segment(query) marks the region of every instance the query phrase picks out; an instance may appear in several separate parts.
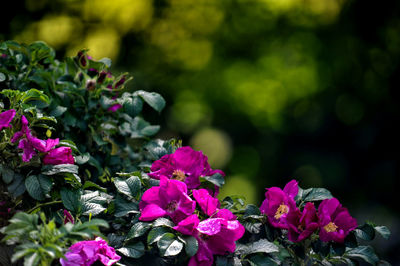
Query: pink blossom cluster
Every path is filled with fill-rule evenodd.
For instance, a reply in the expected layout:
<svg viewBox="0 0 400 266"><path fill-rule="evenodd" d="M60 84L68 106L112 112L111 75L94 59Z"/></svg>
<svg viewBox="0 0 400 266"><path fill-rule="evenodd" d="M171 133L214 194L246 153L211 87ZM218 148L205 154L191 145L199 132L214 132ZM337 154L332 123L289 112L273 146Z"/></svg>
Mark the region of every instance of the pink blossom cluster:
<svg viewBox="0 0 400 266"><path fill-rule="evenodd" d="M45 153L43 160L43 164L50 164L54 165L61 164L74 164L74 159L72 155L72 150L68 147L61 147L55 148L55 146L59 144L59 139L52 139L42 140L32 135L31 129L29 127L29 122L23 114L21 117L21 130L16 132L11 139L12 143L18 142L18 148L23 150L22 157L23 162L29 162L32 158L35 155L39 152ZM15 109L11 109L0 113L0 129L12 127L11 122L14 118L16 113Z"/></svg>
<svg viewBox="0 0 400 266"><path fill-rule="evenodd" d="M200 152L194 150L189 147L183 147L176 150L175 153L163 156L160 160L154 162L151 168L152 172L148 175L160 180L160 185L149 189L144 193L139 204L141 215L139 220L144 221L152 221L161 217L170 217L176 225L174 229L185 235L190 235L196 238L198 242L198 250L195 256L190 259L189 265L212 265L214 260L214 254L224 255L228 252L234 252L236 247L235 242L243 236L245 229L229 209L220 209L220 201L216 198L216 193L211 190L203 188L199 188L200 184L200 177L204 176L208 176L218 173L224 176L223 172L219 170L212 170L207 161L207 157Z"/></svg>
<svg viewBox="0 0 400 266"><path fill-rule="evenodd" d="M275 227L288 230L288 239L293 242L299 242L309 237L319 229L319 237L323 242L335 241L333 242L343 243L346 236L357 227L357 221L351 216L346 208L344 208L336 198L326 199L321 202L317 211L313 203L307 202L301 211L296 205L295 198L298 193L298 181L292 180L285 186L283 190L277 187L266 188L265 199L260 208L261 213L266 215L270 224Z"/></svg>

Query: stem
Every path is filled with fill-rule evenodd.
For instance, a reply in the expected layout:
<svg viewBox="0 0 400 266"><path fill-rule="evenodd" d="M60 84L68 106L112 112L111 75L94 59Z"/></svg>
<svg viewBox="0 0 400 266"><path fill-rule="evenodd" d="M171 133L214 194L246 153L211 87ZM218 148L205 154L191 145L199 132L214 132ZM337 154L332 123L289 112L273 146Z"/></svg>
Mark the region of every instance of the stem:
<svg viewBox="0 0 400 266"><path fill-rule="evenodd" d="M62 201L60 200L58 201L54 201L40 204L29 210L28 213L32 213L35 210L41 207L50 205L62 203Z"/></svg>

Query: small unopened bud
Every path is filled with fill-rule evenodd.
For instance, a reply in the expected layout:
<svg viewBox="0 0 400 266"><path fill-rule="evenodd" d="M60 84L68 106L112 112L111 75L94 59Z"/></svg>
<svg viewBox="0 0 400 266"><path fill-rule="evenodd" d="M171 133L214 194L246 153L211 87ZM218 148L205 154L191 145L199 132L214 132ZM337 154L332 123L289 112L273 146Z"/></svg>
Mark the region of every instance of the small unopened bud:
<svg viewBox="0 0 400 266"><path fill-rule="evenodd" d="M117 81L114 86L115 89L121 86L125 83L126 79L126 75L124 75L120 78L121 79Z"/></svg>
<svg viewBox="0 0 400 266"><path fill-rule="evenodd" d="M88 58L86 54L86 51L82 50L83 51L79 51L77 55L78 61L79 66L83 68L87 68L88 66Z"/></svg>
<svg viewBox="0 0 400 266"><path fill-rule="evenodd" d="M103 83L105 79L107 76L107 72L103 70L104 71L101 71L97 79L97 81L99 84Z"/></svg>
<svg viewBox="0 0 400 266"><path fill-rule="evenodd" d="M86 89L90 91L94 90L96 86L96 82L93 80L88 80L86 83Z"/></svg>

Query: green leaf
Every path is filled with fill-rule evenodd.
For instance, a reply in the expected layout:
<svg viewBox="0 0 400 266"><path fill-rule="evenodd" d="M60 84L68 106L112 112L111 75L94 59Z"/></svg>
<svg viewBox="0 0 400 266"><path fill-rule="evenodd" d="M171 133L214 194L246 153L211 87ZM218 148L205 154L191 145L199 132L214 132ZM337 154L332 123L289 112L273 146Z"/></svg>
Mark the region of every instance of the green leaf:
<svg viewBox="0 0 400 266"><path fill-rule="evenodd" d="M257 241L246 245L238 245L237 250L240 254L245 255L257 253L272 253L277 252L279 251L279 247L265 239L261 239Z"/></svg>
<svg viewBox="0 0 400 266"><path fill-rule="evenodd" d="M128 97L127 94L125 98L123 94L123 97L119 99L118 100L118 101L123 107L124 112L131 116L131 117L135 117L142 111L143 105L143 101L138 97Z"/></svg>
<svg viewBox="0 0 400 266"><path fill-rule="evenodd" d="M274 266L279 265L281 264L277 262L271 258L261 254L258 254L254 256L247 260L251 266Z"/></svg>
<svg viewBox="0 0 400 266"><path fill-rule="evenodd" d="M161 256L174 256L178 254L182 251L183 247L183 243L175 239L175 235L171 233L166 233L161 237L157 243L160 253Z"/></svg>
<svg viewBox="0 0 400 266"><path fill-rule="evenodd" d="M46 196L50 191L52 187L52 181L47 177L43 175L31 175L26 178L25 183L26 188L31 197L39 201L40 201L44 200Z"/></svg>
<svg viewBox="0 0 400 266"><path fill-rule="evenodd" d="M355 234L357 237L367 241L371 241L375 236L375 231L373 227L373 226L370 225L366 223L366 224L360 226L356 229L354 230Z"/></svg>
<svg viewBox="0 0 400 266"><path fill-rule="evenodd" d="M73 141L69 140L62 140L59 142L59 146L63 146L71 148L74 152L79 153L79 151L76 145Z"/></svg>
<svg viewBox="0 0 400 266"><path fill-rule="evenodd" d="M40 102L43 104L39 104L39 107L45 107L49 105L50 103L50 98L45 94L43 92L36 89L31 89L27 91L26 91L24 95L21 100L23 102L21 103L26 103L34 101L36 102Z"/></svg>
<svg viewBox="0 0 400 266"><path fill-rule="evenodd" d="M372 247L368 246L358 246L360 247L352 248L347 248L346 250L346 254L345 256L352 258L358 258L362 259L367 262L373 265L375 265L379 260Z"/></svg>
<svg viewBox="0 0 400 266"><path fill-rule="evenodd" d="M161 217L163 218L159 218L154 221L152 225L154 227L162 226L169 227L171 228L175 226L175 224L171 221L169 219L165 218Z"/></svg>
<svg viewBox="0 0 400 266"><path fill-rule="evenodd" d="M149 233L147 237L147 243L150 245L156 242L166 233L170 232L170 230L168 228L164 227L154 227Z"/></svg>
<svg viewBox="0 0 400 266"><path fill-rule="evenodd" d="M208 176L204 177L204 179L210 182L219 187L221 187L225 184L225 180L223 176L221 174L217 173L211 176Z"/></svg>
<svg viewBox="0 0 400 266"><path fill-rule="evenodd" d="M141 236L147 232L147 230L151 228L151 226L149 223L141 222L136 222L131 228L127 234L126 239L126 241L136 238Z"/></svg>
<svg viewBox="0 0 400 266"><path fill-rule="evenodd" d="M138 208L138 204L134 202L128 201L121 197L122 196L117 195L115 202L115 214L113 214L117 217L121 217L126 215L130 213L139 213Z"/></svg>
<svg viewBox="0 0 400 266"><path fill-rule="evenodd" d="M51 116L58 117L62 115L63 113L67 111L67 107L61 106L59 105L54 108L56 109L51 110L50 113Z"/></svg>
<svg viewBox="0 0 400 266"><path fill-rule="evenodd" d="M2 179L4 183L8 184L12 182L14 178L14 171L9 168L5 167L7 166L0 165L0 174L2 175Z"/></svg>
<svg viewBox="0 0 400 266"><path fill-rule="evenodd" d="M160 94L153 92L140 91L142 90L134 92L134 95L138 95L139 96L149 105L155 110L159 112L161 112L163 108L164 108L166 103L162 96Z"/></svg>
<svg viewBox="0 0 400 266"><path fill-rule="evenodd" d="M106 209L103 205L107 204L109 200L107 198L111 199L111 196L108 195L104 193L100 193L99 191L95 191L93 192L86 192L81 196L82 210L82 214L85 215L97 215L104 211Z"/></svg>
<svg viewBox="0 0 400 266"><path fill-rule="evenodd" d="M73 164L61 164L57 165L46 165L41 168L42 174L49 175L53 175L61 173L68 173L77 174L78 172L78 166Z"/></svg>
<svg viewBox="0 0 400 266"><path fill-rule="evenodd" d="M6 76L1 72L0 73L0 82L2 82L6 80Z"/></svg>
<svg viewBox="0 0 400 266"><path fill-rule="evenodd" d="M327 189L323 188L312 188L304 190L303 191L303 201L307 202L312 201L320 201L325 199L329 199L333 197L332 195Z"/></svg>
<svg viewBox="0 0 400 266"><path fill-rule="evenodd" d="M115 178L114 184L119 192L125 195L133 198L137 198L138 194L140 191L141 187L141 183L139 177L135 176L131 176L130 178L123 180L125 179L119 178Z"/></svg>
<svg viewBox="0 0 400 266"><path fill-rule="evenodd" d="M35 266L39 264L40 260L40 255L39 257L38 253L32 253L29 255L24 257L24 266Z"/></svg>
<svg viewBox="0 0 400 266"><path fill-rule="evenodd" d="M26 190L24 179L22 175L20 174L14 174L14 178L11 184L9 184L7 188L10 193L11 193L13 197L17 197L23 194Z"/></svg>
<svg viewBox="0 0 400 266"><path fill-rule="evenodd" d="M374 228L376 232L378 232L383 238L388 239L390 237L391 233L389 229L385 226L375 226Z"/></svg>
<svg viewBox="0 0 400 266"><path fill-rule="evenodd" d="M107 189L102 187L97 184L93 182L88 180L89 181L85 181L84 186L83 184L82 189L93 188L97 189L98 190L103 192L107 192Z"/></svg>
<svg viewBox="0 0 400 266"><path fill-rule="evenodd" d="M85 153L81 155L75 157L75 161L77 164L81 165L89 161L90 159L90 155L89 153Z"/></svg>
<svg viewBox="0 0 400 266"><path fill-rule="evenodd" d="M198 249L198 242L196 238L192 236L183 236L183 238L185 241L185 250L186 254L190 257L194 256L197 253Z"/></svg>
<svg viewBox="0 0 400 266"><path fill-rule="evenodd" d="M66 188L62 188L60 192L62 202L66 209L67 209L76 214L80 213L82 209L81 198L81 191L79 190L71 190Z"/></svg>
<svg viewBox="0 0 400 266"><path fill-rule="evenodd" d="M118 252L126 256L126 257L135 258L139 258L143 255L145 251L145 247L143 243L142 242L138 242L136 243L127 245L121 248L117 249Z"/></svg>
<svg viewBox="0 0 400 266"><path fill-rule="evenodd" d="M105 58L107 57L103 58L97 61L104 63L108 68L110 68L112 64L112 60L109 58Z"/></svg>

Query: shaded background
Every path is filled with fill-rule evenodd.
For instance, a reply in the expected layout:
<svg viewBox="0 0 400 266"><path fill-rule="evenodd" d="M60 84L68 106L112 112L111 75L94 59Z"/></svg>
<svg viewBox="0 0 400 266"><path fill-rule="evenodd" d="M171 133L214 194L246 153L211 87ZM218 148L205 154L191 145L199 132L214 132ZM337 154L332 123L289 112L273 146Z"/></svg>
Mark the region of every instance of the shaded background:
<svg viewBox="0 0 400 266"><path fill-rule="evenodd" d="M43 40L56 49L58 58L73 55L81 48L90 48L89 54L96 59L109 56L113 61L113 72L130 72L134 77L128 88L159 92L167 99L167 109L158 117L151 117L152 123L161 123L163 129L158 137L165 138L175 137L183 139L184 144L205 151L214 168L221 168L227 173L226 184L220 195L237 194L245 195L248 203L261 204L265 187L282 186L294 177L299 181L301 187L327 187L359 221L368 220L388 226L393 231L390 241L377 240L375 244L378 254L394 264L400 261L399 217L400 211L397 189L399 185L399 106L398 102L400 71L400 1L342 0L143 0L28 0L9 2L7 8L2 8L0 40L13 39L27 43L37 40Z"/></svg>

